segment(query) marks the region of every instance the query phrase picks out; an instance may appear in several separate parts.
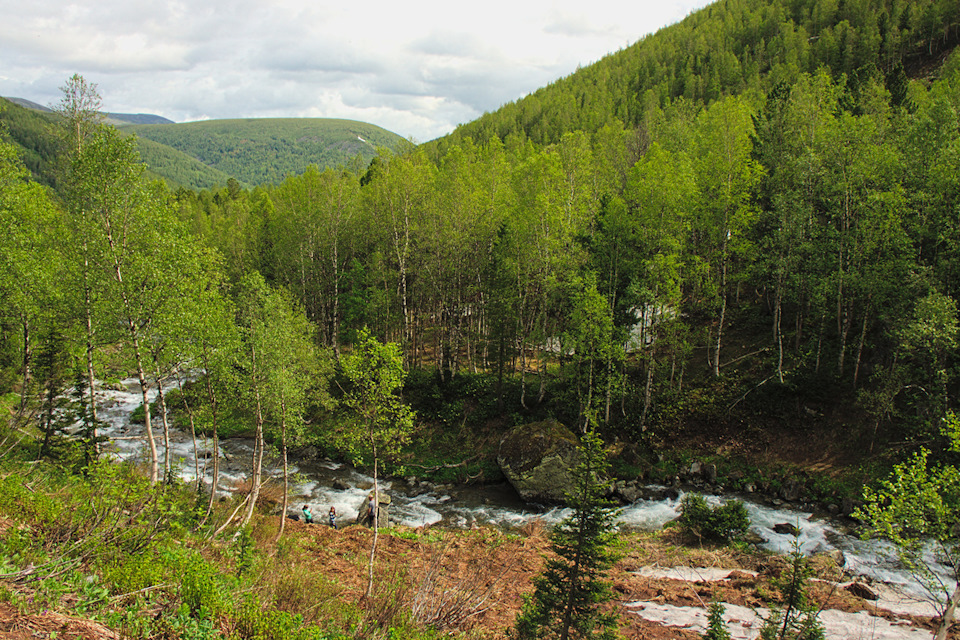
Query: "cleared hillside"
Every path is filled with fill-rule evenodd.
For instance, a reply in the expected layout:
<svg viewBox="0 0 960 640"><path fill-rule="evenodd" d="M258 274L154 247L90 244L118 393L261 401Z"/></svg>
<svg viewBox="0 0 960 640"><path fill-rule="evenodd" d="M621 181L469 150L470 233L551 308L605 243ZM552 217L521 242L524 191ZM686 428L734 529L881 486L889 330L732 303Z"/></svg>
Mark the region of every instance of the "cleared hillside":
<svg viewBox="0 0 960 640"><path fill-rule="evenodd" d="M394 148L404 140L398 135L371 124L348 120L311 118L277 118L273 119L245 119L215 120L169 125L139 125L123 127L123 131L134 133L141 138L168 146L248 185L281 182L287 175L299 175L311 164L321 167L350 166L360 158L363 166L375 155L378 147ZM143 147L144 161L159 173L163 173L154 163L149 149Z"/></svg>

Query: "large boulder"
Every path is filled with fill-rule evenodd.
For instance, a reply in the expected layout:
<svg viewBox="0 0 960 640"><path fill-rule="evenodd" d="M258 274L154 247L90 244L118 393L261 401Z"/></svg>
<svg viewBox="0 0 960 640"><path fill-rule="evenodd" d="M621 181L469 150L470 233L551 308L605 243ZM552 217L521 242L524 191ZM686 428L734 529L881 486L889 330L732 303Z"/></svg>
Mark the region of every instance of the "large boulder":
<svg viewBox="0 0 960 640"><path fill-rule="evenodd" d="M385 527L389 526L389 507L392 501L390 496L381 490L379 493L379 502L377 511L378 515L378 527ZM367 498L366 497L358 508L358 515L355 523L372 527L373 523L370 517L370 505L373 493L372 492Z"/></svg>
<svg viewBox="0 0 960 640"><path fill-rule="evenodd" d="M515 427L505 434L501 441L498 453L498 463L504 475L517 491L522 499L533 502L550 503L564 502L567 494L574 486L573 470L578 462L578 438L573 432L554 419Z"/></svg>

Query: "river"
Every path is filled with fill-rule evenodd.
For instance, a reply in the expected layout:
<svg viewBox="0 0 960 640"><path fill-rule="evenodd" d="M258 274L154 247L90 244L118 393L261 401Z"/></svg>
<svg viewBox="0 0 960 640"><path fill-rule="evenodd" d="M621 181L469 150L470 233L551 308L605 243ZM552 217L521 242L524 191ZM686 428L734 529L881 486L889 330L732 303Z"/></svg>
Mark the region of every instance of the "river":
<svg viewBox="0 0 960 640"><path fill-rule="evenodd" d="M899 566L891 546L878 540L863 540L849 533L843 523L817 514L764 504L746 496L707 496L708 503L717 504L735 497L743 500L750 514L751 530L763 539L762 547L777 553L790 553L798 541L803 554L842 550L847 572L894 586L917 598L926 597L923 589L909 573ZM509 485L463 486L439 486L393 478L382 481L380 488L391 495L390 521L412 527L433 525L454 528L491 526L512 530L539 519L548 526L560 521L570 511L563 508L545 508L524 503ZM291 487L290 514L297 514L303 504L310 504L319 521L333 505L341 523L353 522L373 482L371 477L344 463L324 459L289 466L294 477ZM147 459L144 425L130 423L130 415L141 403L139 383L133 378L122 381L122 388L96 390L99 416L106 424L101 434L111 440L104 447L109 456L125 460ZM618 525L625 529L655 530L679 516L681 496L643 499L622 507ZM218 492L227 493L244 481L250 472L253 447L252 439L234 438L221 441L221 465ZM196 459L191 434L172 428L170 450L179 477L186 482L196 481ZM931 549L928 557L949 590L953 588L953 571L935 563ZM790 523L799 529L799 536L776 533L773 527L779 523ZM266 476L281 477L279 461L269 459L265 464ZM160 422L154 429L161 461L165 452ZM209 486L212 471L202 469L209 458L200 458L200 468ZM200 451L210 451L210 445L200 440ZM657 487L650 487L652 494L658 493Z"/></svg>

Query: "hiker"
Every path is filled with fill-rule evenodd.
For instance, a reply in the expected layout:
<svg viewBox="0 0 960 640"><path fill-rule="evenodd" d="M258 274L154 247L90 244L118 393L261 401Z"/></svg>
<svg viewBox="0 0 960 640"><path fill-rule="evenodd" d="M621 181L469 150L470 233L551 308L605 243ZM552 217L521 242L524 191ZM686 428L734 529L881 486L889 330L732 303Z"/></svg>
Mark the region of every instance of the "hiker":
<svg viewBox="0 0 960 640"><path fill-rule="evenodd" d="M371 493L368 498L369 500L369 508L368 512L369 522L371 527L376 527L376 521L377 515L376 508L376 504L373 493Z"/></svg>
<svg viewBox="0 0 960 640"><path fill-rule="evenodd" d="M337 516L336 511L334 506L331 506L329 512L329 519L330 525L333 529L337 530L336 518Z"/></svg>
<svg viewBox="0 0 960 640"><path fill-rule="evenodd" d="M307 524L313 524L313 517L308 505L305 504L302 509L304 520Z"/></svg>

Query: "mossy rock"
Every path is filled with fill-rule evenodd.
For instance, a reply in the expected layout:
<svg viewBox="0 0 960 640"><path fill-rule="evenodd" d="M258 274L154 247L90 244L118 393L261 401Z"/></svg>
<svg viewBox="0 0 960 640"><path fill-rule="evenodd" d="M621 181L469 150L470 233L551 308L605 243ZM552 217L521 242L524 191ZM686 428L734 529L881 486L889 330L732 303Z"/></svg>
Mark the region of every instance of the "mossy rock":
<svg viewBox="0 0 960 640"><path fill-rule="evenodd" d="M562 503L573 488L574 479L573 472L579 457L577 436L565 426L553 419L541 422L520 425L507 432L501 440L497 460L504 475L517 491L521 498L527 501L545 503Z"/></svg>

